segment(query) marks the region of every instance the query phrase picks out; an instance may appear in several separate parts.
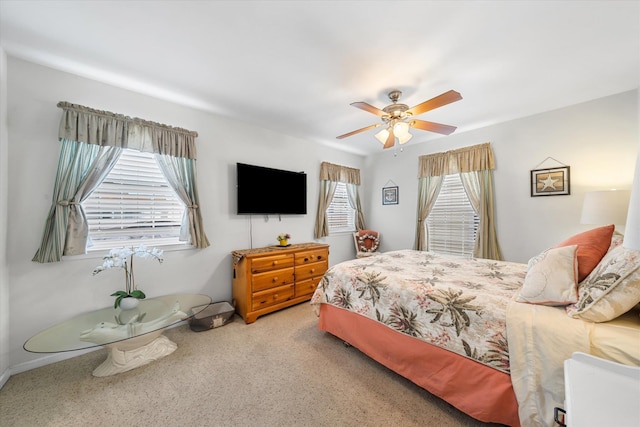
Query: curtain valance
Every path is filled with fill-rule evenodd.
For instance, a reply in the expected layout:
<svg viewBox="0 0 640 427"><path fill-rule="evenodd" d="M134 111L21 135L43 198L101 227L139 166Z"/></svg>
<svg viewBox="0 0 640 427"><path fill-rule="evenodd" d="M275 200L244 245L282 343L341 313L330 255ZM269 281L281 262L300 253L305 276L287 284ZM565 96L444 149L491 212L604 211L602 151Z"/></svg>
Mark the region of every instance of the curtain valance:
<svg viewBox="0 0 640 427"><path fill-rule="evenodd" d="M65 102L60 102L56 105L64 111L60 123L58 136L60 140L65 139L103 146L111 146L134 149L140 151L150 152L190 159L196 159L195 139L198 135L197 132L114 113L95 109Z"/></svg>
<svg viewBox="0 0 640 427"><path fill-rule="evenodd" d="M322 181L343 182L360 186L360 170L353 168L337 165L326 162L322 162L321 164L320 179Z"/></svg>
<svg viewBox="0 0 640 427"><path fill-rule="evenodd" d="M421 156L419 158L419 178L431 176L440 176L458 173L465 173L474 171L489 170L495 169L495 163L490 143L486 143L445 152Z"/></svg>

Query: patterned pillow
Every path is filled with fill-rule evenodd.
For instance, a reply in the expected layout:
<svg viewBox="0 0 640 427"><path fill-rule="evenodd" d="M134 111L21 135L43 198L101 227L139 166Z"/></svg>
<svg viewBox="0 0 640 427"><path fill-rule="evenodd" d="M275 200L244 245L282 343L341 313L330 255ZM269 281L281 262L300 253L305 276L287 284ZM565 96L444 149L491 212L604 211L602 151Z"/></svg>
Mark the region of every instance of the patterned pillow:
<svg viewBox="0 0 640 427"><path fill-rule="evenodd" d="M603 322L611 320L623 314L640 302L640 251L629 249L622 246L617 246L605 255L602 260L583 282L579 283L579 299L577 303L567 307L567 312L570 317L579 318L595 322Z"/></svg>
<svg viewBox="0 0 640 427"><path fill-rule="evenodd" d="M522 289L515 300L519 302L556 306L572 304L578 302L577 283L578 272L577 251L577 244L563 247L550 249L529 260L527 271Z"/></svg>
<svg viewBox="0 0 640 427"><path fill-rule="evenodd" d="M611 243L607 252L609 252L622 244L624 239L624 235L617 231L614 231L612 236L611 239Z"/></svg>

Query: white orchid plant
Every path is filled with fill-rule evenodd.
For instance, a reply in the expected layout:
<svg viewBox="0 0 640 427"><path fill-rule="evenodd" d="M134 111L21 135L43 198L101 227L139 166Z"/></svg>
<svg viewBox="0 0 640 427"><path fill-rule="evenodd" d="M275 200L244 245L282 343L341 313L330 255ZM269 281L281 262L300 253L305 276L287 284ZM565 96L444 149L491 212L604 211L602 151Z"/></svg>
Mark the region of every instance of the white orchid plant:
<svg viewBox="0 0 640 427"><path fill-rule="evenodd" d="M114 308L118 308L123 298L134 297L132 298L142 299L146 298L144 292L136 288L134 275L133 264L134 257L147 258L156 259L159 263L163 263L163 251L156 248L148 249L145 245L141 245L136 248L132 247L120 248L111 249L108 255L104 257L104 261L102 265L97 266L93 272L93 276L105 270L113 268L120 268L124 270L125 276L125 290L120 290L112 294L116 299L114 304Z"/></svg>

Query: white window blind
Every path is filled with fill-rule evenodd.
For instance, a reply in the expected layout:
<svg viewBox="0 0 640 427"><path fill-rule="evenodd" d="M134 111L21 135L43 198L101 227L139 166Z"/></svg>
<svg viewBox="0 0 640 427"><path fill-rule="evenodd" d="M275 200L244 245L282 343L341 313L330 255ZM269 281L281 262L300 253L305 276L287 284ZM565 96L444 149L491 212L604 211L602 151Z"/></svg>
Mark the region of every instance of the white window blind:
<svg viewBox="0 0 640 427"><path fill-rule="evenodd" d="M433 252L463 256L469 258L473 256L474 245L479 223L479 219L470 203L458 173L444 176L442 186L433 208L427 218L428 236L428 250Z"/></svg>
<svg viewBox="0 0 640 427"><path fill-rule="evenodd" d="M349 203L346 186L346 184L342 182L338 182L332 201L327 210L327 218L329 229L329 233L332 234L343 232L355 232L355 216L356 212Z"/></svg>
<svg viewBox="0 0 640 427"><path fill-rule="evenodd" d="M159 168L152 154L125 149L114 168L96 190L82 203L89 225L90 250L104 249L141 244L156 246L185 243L178 241L185 206L177 197Z"/></svg>

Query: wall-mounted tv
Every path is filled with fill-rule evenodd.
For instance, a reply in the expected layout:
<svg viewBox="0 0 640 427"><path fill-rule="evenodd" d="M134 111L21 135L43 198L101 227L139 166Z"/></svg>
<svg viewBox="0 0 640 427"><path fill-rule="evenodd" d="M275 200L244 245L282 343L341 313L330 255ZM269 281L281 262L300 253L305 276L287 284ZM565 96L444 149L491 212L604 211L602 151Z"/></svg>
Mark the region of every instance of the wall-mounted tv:
<svg viewBox="0 0 640 427"><path fill-rule="evenodd" d="M237 214L307 214L307 195L306 174L302 172L296 172L251 165L237 162Z"/></svg>

